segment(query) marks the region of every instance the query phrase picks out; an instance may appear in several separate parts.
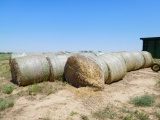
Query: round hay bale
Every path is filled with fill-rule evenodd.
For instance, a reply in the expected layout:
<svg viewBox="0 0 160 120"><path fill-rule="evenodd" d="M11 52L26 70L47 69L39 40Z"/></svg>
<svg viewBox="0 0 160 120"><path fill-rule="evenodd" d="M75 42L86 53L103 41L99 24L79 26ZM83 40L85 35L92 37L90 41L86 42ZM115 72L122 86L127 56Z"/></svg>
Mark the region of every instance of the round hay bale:
<svg viewBox="0 0 160 120"><path fill-rule="evenodd" d="M143 67L145 63L145 60L141 52L131 52L131 53L133 56L135 60L135 66L134 70L137 70Z"/></svg>
<svg viewBox="0 0 160 120"><path fill-rule="evenodd" d="M43 53L38 53L32 52L34 53L30 52L32 53L13 53L10 55L9 62L11 73L12 79L15 79L15 77L13 73L13 69L11 64L13 59L16 58L27 56L36 55L43 55Z"/></svg>
<svg viewBox="0 0 160 120"><path fill-rule="evenodd" d="M89 55L75 54L70 57L69 57L65 66L65 70L64 74L67 82L72 85L76 87L87 87L85 86L95 87L99 89L103 89L104 87L105 77L109 76L108 75L108 68L104 61L103 60L99 60L98 62L98 58L94 55L88 54Z"/></svg>
<svg viewBox="0 0 160 120"><path fill-rule="evenodd" d="M121 54L117 53L106 53L112 55L116 57L120 60L123 65L125 72L127 72L127 67L124 59Z"/></svg>
<svg viewBox="0 0 160 120"><path fill-rule="evenodd" d="M64 71L64 68L67 60L69 56L70 55L53 55L55 56L51 56L47 57L48 62L49 62L51 74L50 77L50 81L61 80L62 80Z"/></svg>
<svg viewBox="0 0 160 120"><path fill-rule="evenodd" d="M143 51L141 52L145 59L145 62L143 68L151 67L153 63L153 59L151 53L150 53L146 51Z"/></svg>
<svg viewBox="0 0 160 120"><path fill-rule="evenodd" d="M11 65L12 65L14 77L13 80L15 82L20 86L23 86L31 84L36 83L43 81L47 81L49 78L50 73L49 64L45 56L41 55L35 55L33 56L27 56L18 58L14 58L12 61Z"/></svg>
<svg viewBox="0 0 160 120"><path fill-rule="evenodd" d="M106 83L109 84L113 82L121 80L126 74L126 69L125 64L123 64L121 60L115 56L110 54L105 54L100 56L99 57L99 58L105 61L108 66L109 74L108 81L107 79Z"/></svg>
<svg viewBox="0 0 160 120"><path fill-rule="evenodd" d="M122 52L118 53L121 54L126 64L127 70L128 72L134 70L135 69L135 65L136 65L134 56L130 53L128 52Z"/></svg>

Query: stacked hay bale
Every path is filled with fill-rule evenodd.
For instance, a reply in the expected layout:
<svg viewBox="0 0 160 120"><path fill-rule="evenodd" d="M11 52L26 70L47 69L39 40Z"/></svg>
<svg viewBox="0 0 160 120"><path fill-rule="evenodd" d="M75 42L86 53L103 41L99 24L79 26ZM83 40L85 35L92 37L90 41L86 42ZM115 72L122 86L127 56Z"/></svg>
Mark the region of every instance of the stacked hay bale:
<svg viewBox="0 0 160 120"><path fill-rule="evenodd" d="M145 60L141 52L130 52L130 54L134 57L135 63L134 71L135 70L137 70L143 67L145 63Z"/></svg>
<svg viewBox="0 0 160 120"><path fill-rule="evenodd" d="M115 57L117 56L121 57L119 55L113 54L115 55L111 54L105 54L100 56L99 57L99 58L105 61L108 67L109 72L109 76L106 82L108 84L112 83L113 82L117 81L123 78L126 74L126 66L123 59L121 58Z"/></svg>
<svg viewBox="0 0 160 120"><path fill-rule="evenodd" d="M151 67L151 66L153 63L153 59L151 53L150 53L146 51L143 51L141 52L145 60L145 62L143 66L143 68Z"/></svg>
<svg viewBox="0 0 160 120"><path fill-rule="evenodd" d="M50 77L50 81L61 80L62 80L64 72L64 68L67 60L69 56L70 55L64 55L66 54L62 55L54 55L47 57L48 63L49 61L50 69L50 73L51 71Z"/></svg>
<svg viewBox="0 0 160 120"><path fill-rule="evenodd" d="M13 81L17 83L18 85L23 86L39 82L43 81L47 81L49 79L50 71L48 62L45 56L43 55L31 55L33 56L28 56L17 58L15 58L13 59L11 64L12 68L13 76Z"/></svg>
<svg viewBox="0 0 160 120"><path fill-rule="evenodd" d="M127 72L134 70L136 65L135 59L133 55L131 53L127 52L121 52L118 54L121 54L126 64L127 70Z"/></svg>
<svg viewBox="0 0 160 120"><path fill-rule="evenodd" d="M11 72L12 80L16 79L15 78L14 71L13 72L14 68L13 70L11 63L12 65L12 60L15 58L25 57L26 56L39 55L43 55L43 53L13 53L10 55L9 62Z"/></svg>
<svg viewBox="0 0 160 120"><path fill-rule="evenodd" d="M104 87L105 79L108 79L108 68L103 60L99 59L95 55L91 54L86 55L82 54L75 54L68 58L67 62L65 66L65 77L67 82L72 85L76 87L80 87L89 86L95 87L99 89L103 89Z"/></svg>

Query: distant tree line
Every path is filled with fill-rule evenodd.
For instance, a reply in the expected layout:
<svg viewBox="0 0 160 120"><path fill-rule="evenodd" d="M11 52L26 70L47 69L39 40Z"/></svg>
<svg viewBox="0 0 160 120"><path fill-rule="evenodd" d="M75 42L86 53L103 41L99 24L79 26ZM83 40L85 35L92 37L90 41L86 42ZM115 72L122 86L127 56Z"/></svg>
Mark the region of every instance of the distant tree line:
<svg viewBox="0 0 160 120"><path fill-rule="evenodd" d="M12 54L12 52L0 52L0 54Z"/></svg>

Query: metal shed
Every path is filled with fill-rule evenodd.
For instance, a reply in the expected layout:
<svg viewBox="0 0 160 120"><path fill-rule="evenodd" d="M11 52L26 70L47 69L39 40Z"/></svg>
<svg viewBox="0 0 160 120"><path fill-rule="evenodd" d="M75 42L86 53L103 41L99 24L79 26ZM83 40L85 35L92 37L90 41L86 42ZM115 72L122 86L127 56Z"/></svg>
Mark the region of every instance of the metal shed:
<svg viewBox="0 0 160 120"><path fill-rule="evenodd" d="M147 51L151 53L154 59L155 58L160 58L160 37L149 37L147 38L141 38L139 39L143 40L143 51Z"/></svg>

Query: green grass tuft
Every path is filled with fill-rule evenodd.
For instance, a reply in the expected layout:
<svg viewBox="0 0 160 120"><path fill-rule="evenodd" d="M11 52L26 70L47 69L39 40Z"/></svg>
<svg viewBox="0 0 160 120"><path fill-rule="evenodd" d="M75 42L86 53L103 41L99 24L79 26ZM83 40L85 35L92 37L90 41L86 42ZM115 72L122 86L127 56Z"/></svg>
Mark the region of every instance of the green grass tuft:
<svg viewBox="0 0 160 120"><path fill-rule="evenodd" d="M148 120L149 118L149 116L143 113L141 113L137 111L135 111L135 116L140 120Z"/></svg>
<svg viewBox="0 0 160 120"><path fill-rule="evenodd" d="M155 115L158 119L159 120L160 120L160 113L158 112L156 112Z"/></svg>
<svg viewBox="0 0 160 120"><path fill-rule="evenodd" d="M73 116L79 114L76 112L72 111L70 114L70 116Z"/></svg>
<svg viewBox="0 0 160 120"><path fill-rule="evenodd" d="M135 97L135 98L131 100L131 103L135 105L136 106L144 106L142 107L147 106L152 106L155 101L155 96L151 95L144 95L140 97Z"/></svg>
<svg viewBox="0 0 160 120"><path fill-rule="evenodd" d="M29 96L30 95L38 95L36 94L42 91L44 87L37 84L34 84L33 86L28 89Z"/></svg>
<svg viewBox="0 0 160 120"><path fill-rule="evenodd" d="M13 86L6 86L3 91L3 92L7 94L11 94L13 92L14 88Z"/></svg>
<svg viewBox="0 0 160 120"><path fill-rule="evenodd" d="M0 98L0 110L5 110L7 108L15 106L14 105L14 101L12 100L8 100L4 98Z"/></svg>
<svg viewBox="0 0 160 120"><path fill-rule="evenodd" d="M85 115L81 115L81 119L84 120L89 120L89 118Z"/></svg>
<svg viewBox="0 0 160 120"><path fill-rule="evenodd" d="M98 119L104 119L108 118L112 119L115 118L116 114L116 113L112 111L114 110L112 110L108 107L105 108L94 113L93 112L93 117L97 118Z"/></svg>

